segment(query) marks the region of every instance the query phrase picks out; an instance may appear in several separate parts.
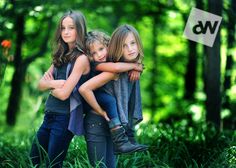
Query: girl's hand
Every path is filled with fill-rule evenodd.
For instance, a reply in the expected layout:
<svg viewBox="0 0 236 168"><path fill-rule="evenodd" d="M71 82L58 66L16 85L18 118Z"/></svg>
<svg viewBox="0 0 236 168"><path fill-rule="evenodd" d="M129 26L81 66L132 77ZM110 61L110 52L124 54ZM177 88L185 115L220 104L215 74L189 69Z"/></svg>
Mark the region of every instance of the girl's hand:
<svg viewBox="0 0 236 168"><path fill-rule="evenodd" d="M107 120L105 121L110 121L109 117L108 117L106 112L104 110L102 114L102 116Z"/></svg>
<svg viewBox="0 0 236 168"><path fill-rule="evenodd" d="M134 69L135 70L141 72L142 72L144 68L144 65L140 63L135 63L136 65Z"/></svg>
<svg viewBox="0 0 236 168"><path fill-rule="evenodd" d="M43 79L46 80L54 80L52 73L50 71L46 71L43 76Z"/></svg>
<svg viewBox="0 0 236 168"><path fill-rule="evenodd" d="M55 89L60 88L62 88L64 85L66 81L67 80L54 80L54 78L52 74L52 72L48 71L46 71L43 76L42 78L46 81L49 81L51 86L51 88Z"/></svg>
<svg viewBox="0 0 236 168"><path fill-rule="evenodd" d="M135 81L140 79L140 72L133 70L128 73L130 81Z"/></svg>

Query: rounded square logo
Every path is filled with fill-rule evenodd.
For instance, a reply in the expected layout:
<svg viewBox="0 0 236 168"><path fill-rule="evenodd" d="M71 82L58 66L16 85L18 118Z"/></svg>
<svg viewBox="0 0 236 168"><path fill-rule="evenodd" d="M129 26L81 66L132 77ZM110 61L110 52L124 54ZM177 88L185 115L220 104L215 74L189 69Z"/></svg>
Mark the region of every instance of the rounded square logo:
<svg viewBox="0 0 236 168"><path fill-rule="evenodd" d="M222 17L196 8L192 8L184 30L183 36L188 39L205 45L211 47L213 46L222 18Z"/></svg>

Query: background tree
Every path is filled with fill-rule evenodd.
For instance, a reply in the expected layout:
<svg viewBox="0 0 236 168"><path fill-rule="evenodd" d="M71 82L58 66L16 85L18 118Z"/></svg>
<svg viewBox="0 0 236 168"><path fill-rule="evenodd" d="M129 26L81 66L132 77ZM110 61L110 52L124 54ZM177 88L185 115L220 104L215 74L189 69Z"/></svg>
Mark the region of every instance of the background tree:
<svg viewBox="0 0 236 168"><path fill-rule="evenodd" d="M206 71L206 97L207 95L206 104L206 118L208 122L210 122L214 123L216 127L220 128L220 122L221 102L221 78L220 80L221 74L221 52L220 47L221 49L220 32L221 28L220 26L213 46L214 47L207 47L206 52L207 50ZM222 15L222 0L216 1L212 0L208 0L208 6L209 12L213 13L220 16Z"/></svg>
<svg viewBox="0 0 236 168"><path fill-rule="evenodd" d="M34 8L38 4L31 2L31 8L22 8L22 3L18 1L11 1L10 6L12 7L7 11L10 16L14 16L14 30L16 35L15 46L15 50L13 63L14 71L13 77L11 83L11 91L8 106L6 112L6 120L9 125L14 125L16 121L17 109L19 109L22 91L22 87L26 73L27 68L35 59L44 55L47 50L47 43L51 29L52 16L45 16L41 18L33 16L30 16L29 12L37 12ZM37 21L42 23L40 28L46 31L41 33L45 36L41 40L41 42L37 43L38 47L38 51L32 50L33 51L24 55L22 51L25 43L29 43L36 42L36 38L38 38L40 34L38 34L39 28L35 32L31 32L26 36L26 26L28 17L31 17L31 19L37 19Z"/></svg>
<svg viewBox="0 0 236 168"><path fill-rule="evenodd" d="M193 100L194 98L194 94L196 90L197 78L197 55L198 57L197 48L197 43L189 40L187 43L188 43L188 61L186 69L185 78L184 77L185 85L184 84L185 88L184 98L187 100ZM197 0L195 1L196 5L196 8L204 10L203 9L203 0ZM188 13L183 13L184 22L187 23Z"/></svg>
<svg viewBox="0 0 236 168"><path fill-rule="evenodd" d="M227 22L227 53L225 71L224 75L223 92L223 108L227 108L228 109L230 108L229 96L226 92L230 89L232 81L232 70L234 61L233 60L233 53L232 51L234 47L235 41L235 26L236 8L236 2L235 0L231 0L231 2L229 5L231 6L229 10L226 10L228 19Z"/></svg>
<svg viewBox="0 0 236 168"><path fill-rule="evenodd" d="M231 102L230 101L230 88L232 87L233 81L233 72L234 58L233 58L235 43L235 26L236 20L235 22L236 14L236 0L231 0L229 4L229 9L227 10L225 10L227 14L227 20L228 18L226 25L227 23L227 49L226 62L224 76L223 90L222 92L223 98L222 105L223 109L227 109L231 111L230 112L229 116L227 116L227 118L223 120L223 124L224 128L228 128L235 129L235 123L234 125L236 119L235 114L235 109L231 107L233 107Z"/></svg>

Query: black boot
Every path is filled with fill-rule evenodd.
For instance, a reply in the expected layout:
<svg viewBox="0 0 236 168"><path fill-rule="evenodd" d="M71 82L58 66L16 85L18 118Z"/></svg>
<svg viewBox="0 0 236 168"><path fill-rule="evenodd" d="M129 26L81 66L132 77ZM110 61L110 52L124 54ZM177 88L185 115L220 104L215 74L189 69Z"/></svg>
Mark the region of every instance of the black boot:
<svg viewBox="0 0 236 168"><path fill-rule="evenodd" d="M134 137L128 137L128 139L130 142L132 144L136 146L138 146L138 150L136 151L143 151L148 150L148 146L146 145L137 143L137 142Z"/></svg>
<svg viewBox="0 0 236 168"><path fill-rule="evenodd" d="M114 146L114 152L116 155L118 154L127 153L125 154L129 153L132 153L137 151L141 147L131 144L128 140L128 138L126 134L125 133L125 129L122 127L116 129L111 131L111 135Z"/></svg>
<svg viewBox="0 0 236 168"><path fill-rule="evenodd" d="M126 127L126 134L128 137L128 139L130 142L131 143L134 145L138 146L139 147L137 151L143 151L148 150L148 146L146 145L137 143L137 140L136 142L135 137L134 130L128 127Z"/></svg>

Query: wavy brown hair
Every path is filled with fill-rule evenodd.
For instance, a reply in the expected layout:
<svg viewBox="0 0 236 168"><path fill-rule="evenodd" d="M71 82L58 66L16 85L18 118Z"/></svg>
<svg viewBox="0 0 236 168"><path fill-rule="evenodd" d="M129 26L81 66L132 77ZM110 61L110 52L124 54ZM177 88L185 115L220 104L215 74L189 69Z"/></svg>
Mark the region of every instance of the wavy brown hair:
<svg viewBox="0 0 236 168"><path fill-rule="evenodd" d="M105 33L101 31L96 30L92 30L94 31L91 31L87 33L86 42L86 51L87 53L91 58L90 47L97 41L106 47L108 47L110 39L110 37Z"/></svg>
<svg viewBox="0 0 236 168"><path fill-rule="evenodd" d="M109 61L115 62L122 61L123 63L123 45L129 33L133 33L134 36L138 47L139 53L138 57L133 61L138 62L142 62L143 56L144 58L143 50L143 46L139 35L137 31L133 26L126 24L124 25L122 25L115 29L115 30L112 34L108 49L108 57Z"/></svg>
<svg viewBox="0 0 236 168"><path fill-rule="evenodd" d="M85 38L87 31L86 24L86 20L84 16L81 12L77 11L78 12L73 11L69 11L62 16L60 20L56 31L55 38L54 50L52 54L52 63L57 67L61 66L63 63L67 63L74 60L80 55L84 53L85 53ZM69 48L68 44L64 42L61 36L62 28L62 22L66 17L70 17L73 21L74 22L77 33L77 36L75 46L72 50L72 51L69 52Z"/></svg>

